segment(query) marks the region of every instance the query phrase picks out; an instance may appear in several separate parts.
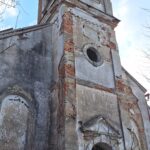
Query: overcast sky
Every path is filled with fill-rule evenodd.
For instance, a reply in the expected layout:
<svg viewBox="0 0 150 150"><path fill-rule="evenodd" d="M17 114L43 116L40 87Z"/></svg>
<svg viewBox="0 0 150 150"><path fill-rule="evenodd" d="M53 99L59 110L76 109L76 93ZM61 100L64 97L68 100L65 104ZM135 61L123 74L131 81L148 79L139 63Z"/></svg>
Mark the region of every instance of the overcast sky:
<svg viewBox="0 0 150 150"><path fill-rule="evenodd" d="M121 21L116 29L116 34L120 53L121 59L122 64L126 70L136 78L141 83L148 89L150 89L150 84L148 84L144 78L142 78L141 72L146 72L146 69L142 69L144 68L143 62L145 62L145 61L142 56L142 50L146 50L146 49L150 48L150 44L148 43L149 39L146 35L147 34L145 26L147 26L150 22L150 11L149 13L144 10L145 9L150 9L150 0L112 0L114 15L116 17L121 20ZM15 28L27 26L31 25L36 24L37 12L38 0L31 0L29 4L29 0L19 0L19 2L17 8L12 8L6 9L6 12L2 19L5 20L0 22L0 29L4 29L12 27ZM0 7L0 14L5 8ZM149 75L150 74L147 70L147 75ZM5 0L5 2L9 1L10 0Z"/></svg>

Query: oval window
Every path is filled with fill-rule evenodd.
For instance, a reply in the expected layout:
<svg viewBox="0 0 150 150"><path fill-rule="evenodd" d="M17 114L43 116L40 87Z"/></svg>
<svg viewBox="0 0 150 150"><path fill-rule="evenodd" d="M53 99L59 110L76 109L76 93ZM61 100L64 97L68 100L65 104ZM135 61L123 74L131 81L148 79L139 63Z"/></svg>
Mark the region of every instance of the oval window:
<svg viewBox="0 0 150 150"><path fill-rule="evenodd" d="M83 52L88 61L94 66L96 66L96 67L101 65L103 62L102 58L98 49L96 49L98 48L93 45L88 44L88 45L85 46L83 50Z"/></svg>
<svg viewBox="0 0 150 150"><path fill-rule="evenodd" d="M100 60L100 56L97 54L96 49L95 49L91 47L87 49L87 55L91 61L95 62L99 62Z"/></svg>

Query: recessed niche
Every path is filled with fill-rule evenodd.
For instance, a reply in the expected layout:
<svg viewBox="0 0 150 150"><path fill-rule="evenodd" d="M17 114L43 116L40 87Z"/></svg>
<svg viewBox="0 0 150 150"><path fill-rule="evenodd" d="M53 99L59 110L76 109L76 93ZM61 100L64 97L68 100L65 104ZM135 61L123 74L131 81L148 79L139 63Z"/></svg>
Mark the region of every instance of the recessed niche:
<svg viewBox="0 0 150 150"><path fill-rule="evenodd" d="M83 50L83 52L88 61L93 65L96 66L96 67L101 65L103 61L102 62L102 58L98 49L98 48L93 45L88 44L88 45L85 46Z"/></svg>
<svg viewBox="0 0 150 150"><path fill-rule="evenodd" d="M4 150L8 149L17 150L21 150L25 149L26 138L27 134L26 133L28 125L27 125L29 114L29 108L28 104L25 99L17 95L8 95L2 100L0 110L0 148L1 146Z"/></svg>

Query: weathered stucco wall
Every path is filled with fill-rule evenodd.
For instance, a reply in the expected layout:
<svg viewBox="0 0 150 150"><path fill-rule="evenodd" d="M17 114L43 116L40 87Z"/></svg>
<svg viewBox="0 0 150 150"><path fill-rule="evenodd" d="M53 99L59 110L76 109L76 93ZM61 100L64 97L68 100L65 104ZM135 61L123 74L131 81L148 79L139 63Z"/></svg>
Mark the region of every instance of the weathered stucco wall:
<svg viewBox="0 0 150 150"><path fill-rule="evenodd" d="M43 150L48 149L49 138L50 118L50 107L51 97L50 88L52 84L52 66L51 43L51 29L49 25L45 26L29 28L15 31L2 35L3 38L0 41L0 50L1 48L0 57L0 109L0 145L1 149L5 150L12 149L12 150L35 149Z"/></svg>
<svg viewBox="0 0 150 150"><path fill-rule="evenodd" d="M26 102L22 97L14 95L10 95L4 98L1 106L0 121L0 145L3 150L14 149L24 149L24 147L26 140L27 121L29 113L28 107L28 103L27 105Z"/></svg>
<svg viewBox="0 0 150 150"><path fill-rule="evenodd" d="M148 149L147 136L145 125L146 124L144 123L149 124L149 121L147 120L148 112L145 104L144 93L144 88L140 85L139 85L135 79L131 79L129 74L124 70L122 68L122 78L120 78L117 82L117 90L119 103L120 107L121 121L123 128L124 137L125 143L125 147L127 150L133 149L141 149L146 150ZM140 96L138 96L135 94L135 90L136 91L140 92ZM143 104L146 109L145 111L142 107ZM145 115L145 117L143 117L143 112ZM143 99L141 98L142 96L143 98ZM142 101L142 105L141 103Z"/></svg>
<svg viewBox="0 0 150 150"><path fill-rule="evenodd" d="M122 76L122 70L114 31L112 26L107 22L103 23L86 12L83 11L78 8L68 8L64 7L63 10L65 10L63 20L64 48L65 68L64 66L65 78L64 96L65 102L65 149L83 149L87 148L92 149L93 145L99 142L103 142L112 145L113 149L125 149L130 150L131 147L135 149L141 148L147 150L147 145L143 120L142 114L140 113L141 109L137 103L137 100L128 82ZM88 57L86 53L86 49L90 48L93 47L97 50L97 54L100 55L101 60L97 64L92 62ZM115 137L117 144L112 140L108 139L107 140L106 131L110 129L109 137ZM106 130L100 129L100 131L97 130L101 123ZM101 132L106 134L104 136L98 136ZM135 111L135 117L132 116ZM139 121L136 123L137 117ZM92 142L94 138L95 143ZM106 122L103 124L104 119Z"/></svg>
<svg viewBox="0 0 150 150"><path fill-rule="evenodd" d="M117 96L114 94L92 88L87 87L82 85L77 85L77 89L76 93L77 97L77 117L78 137L79 145L78 149L80 150L87 149L92 149L93 145L97 144L98 143L105 143L111 146L112 146L113 149L118 150L123 147L122 139L122 135L120 127L119 116L118 111L117 100Z"/></svg>
<svg viewBox="0 0 150 150"><path fill-rule="evenodd" d="M70 10L73 15L73 33L75 60L75 65L76 89L76 102L77 114L76 127L78 131L78 149L92 149L93 145L99 143L106 143L116 150L123 149L123 139L121 126L120 121L120 116L118 107L118 103L117 94L113 91L115 91L115 75L119 77L121 74L121 69L120 61L117 49L116 44L115 34L111 26L106 23L101 22L86 12L79 9L74 8ZM86 49L94 47L101 59L95 65L86 54L87 53ZM113 56L111 55L113 50ZM111 59L116 59L114 61Z"/></svg>
<svg viewBox="0 0 150 150"><path fill-rule="evenodd" d="M107 24L100 22L92 17L86 12L84 12L79 9L69 9L73 15L74 26L73 31L75 58L75 70L76 80L79 85L76 85L77 111L77 123L78 127L82 127L86 126L87 122L91 119L100 115L108 118L110 122L118 122L118 128L122 134L121 135L121 139L119 145L112 147L115 149L125 149L130 150L131 148L136 149L149 149L147 143L149 143L148 128L147 126L149 125L148 114L145 102L141 102L144 100L144 91L139 91L139 87L129 83L129 79L125 80L122 72L118 50L116 44L115 34L112 28ZM89 144L91 139L89 140L93 134L92 132L87 135L87 131L90 132L93 128L95 133L97 131L94 127L89 130L85 129L86 131L78 131L79 145L79 149L83 149L88 145L90 150L93 146ZM84 50L89 48L87 47L94 47L100 55L102 60L101 64L96 66L88 60ZM113 95L106 92L112 92L115 91L114 95L117 99L113 101ZM95 143L102 140L95 138L94 137ZM106 143L111 144L106 140L102 141ZM111 114L111 117L108 115ZM115 128L115 125L112 126Z"/></svg>
<svg viewBox="0 0 150 150"><path fill-rule="evenodd" d="M111 30L111 28L107 25L100 22L89 15L79 10L73 9L70 11L74 13L74 34L75 54L76 74L76 78L97 84L99 84L109 88L114 88L114 79L112 65L110 50L111 49L105 45L109 45ZM101 65L96 67L91 64L85 56L84 53L84 48L88 48L88 46L91 47L96 47L98 51L101 58Z"/></svg>
<svg viewBox="0 0 150 150"><path fill-rule="evenodd" d="M149 128L150 124L150 120L149 117L148 106L144 95L145 91L145 89L140 85L139 84L133 77L124 72L124 74L125 74L131 88L134 95L137 99L138 100L138 104L140 111L143 121L143 123L144 131L143 131L146 137L145 136L145 140L147 144L147 148L150 149L150 126Z"/></svg>
<svg viewBox="0 0 150 150"><path fill-rule="evenodd" d="M63 5L51 19L50 22L52 26L52 38L51 36L52 42L52 54L53 60L52 58L53 64L52 68L53 72L52 80L53 82L53 87L51 90L52 94L51 109L51 118L50 143L50 149L57 150L57 149L61 150L65 149L64 143L65 139L64 123L65 119L64 110L64 104L63 87L64 77L63 73L64 68L63 64L64 52L64 36L61 30L62 30L63 14Z"/></svg>
<svg viewBox="0 0 150 150"><path fill-rule="evenodd" d="M78 103L77 101L78 113L78 117L79 121L85 122L91 118L98 115L102 115L103 117L108 118L114 122L119 126L119 119L118 115L117 100L117 96L114 94L99 90L92 88L87 87L82 85L77 85L77 97Z"/></svg>
<svg viewBox="0 0 150 150"><path fill-rule="evenodd" d="M110 0L105 0L105 7L101 5L100 1L84 0L73 0L58 1L52 0L39 17L43 16L39 22L47 22L51 24L41 25L13 31L8 31L0 32L0 113L0 146L4 150L12 149L13 150L45 150L49 149L58 150L92 150L97 146L102 149L125 150L131 150L131 148L135 150L150 150L149 139L150 131L148 114L143 92L136 82L129 75L122 71L114 29L119 21L112 16L112 10Z"/></svg>

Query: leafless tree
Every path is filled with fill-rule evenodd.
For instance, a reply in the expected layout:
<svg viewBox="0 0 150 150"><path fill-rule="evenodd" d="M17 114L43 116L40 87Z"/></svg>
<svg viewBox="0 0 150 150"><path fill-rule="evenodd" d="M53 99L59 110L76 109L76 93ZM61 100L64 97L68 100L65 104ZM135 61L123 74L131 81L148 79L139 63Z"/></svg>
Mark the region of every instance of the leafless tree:
<svg viewBox="0 0 150 150"><path fill-rule="evenodd" d="M144 59L145 61L144 61L143 65L144 65L144 70L146 70L143 72L143 75L144 77L147 80L147 82L149 82L150 83L150 49L148 49L143 51L143 54L144 54ZM145 72L145 73L144 73Z"/></svg>
<svg viewBox="0 0 150 150"><path fill-rule="evenodd" d="M145 40L146 42L144 43L146 43L145 47L149 47L149 48L148 48L141 50L142 54L141 52L141 60L142 60L141 64L139 68L139 72L137 73L140 73L141 77L142 75L144 79L150 84L150 48L149 41L150 37L150 24L149 22L145 22L143 27ZM141 8L149 15L150 13L150 9Z"/></svg>
<svg viewBox="0 0 150 150"><path fill-rule="evenodd" d="M15 8L17 5L18 1L16 0L0 0L0 21L3 21L3 18L5 13L7 9L11 8Z"/></svg>
<svg viewBox="0 0 150 150"><path fill-rule="evenodd" d="M144 60L143 63L142 67L143 69L142 75L150 85L150 48L148 48L142 51ZM144 27L145 32L144 34L146 39L147 37L148 43L148 47L150 47L149 43L150 35L150 23L147 23ZM145 97L148 102L149 107L150 105L150 89L147 89L147 92L145 93ZM142 9L145 11L149 14L150 13L150 9Z"/></svg>

